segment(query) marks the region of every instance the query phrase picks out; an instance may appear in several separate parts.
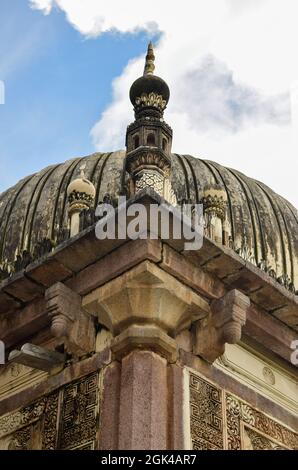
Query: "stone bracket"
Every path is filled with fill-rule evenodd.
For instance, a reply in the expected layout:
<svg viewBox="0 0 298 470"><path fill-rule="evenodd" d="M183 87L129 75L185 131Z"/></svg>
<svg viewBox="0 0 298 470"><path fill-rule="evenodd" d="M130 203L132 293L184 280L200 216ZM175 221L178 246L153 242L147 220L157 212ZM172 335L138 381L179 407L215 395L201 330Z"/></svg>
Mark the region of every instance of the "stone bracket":
<svg viewBox="0 0 298 470"><path fill-rule="evenodd" d="M212 363L225 352L225 343L233 344L237 343L241 340L242 328L246 321L246 316L250 303L250 299L235 288L219 300L214 300L211 304L211 311L209 316L197 321L194 325L195 340L194 341L194 354L199 355L209 362Z"/></svg>
<svg viewBox="0 0 298 470"><path fill-rule="evenodd" d="M76 356L82 356L95 350L95 339L96 335L95 330L94 319L83 309L82 304L81 296L67 287L63 284L59 282L49 288L45 294L47 313L51 320L51 333L64 345L67 352Z"/></svg>
<svg viewBox="0 0 298 470"><path fill-rule="evenodd" d="M59 371L62 370L66 360L66 355L59 353L55 351L51 351L41 347L29 343L25 343L21 348L21 350L14 350L10 352L9 358L9 362L13 362L21 364L29 367L47 372Z"/></svg>

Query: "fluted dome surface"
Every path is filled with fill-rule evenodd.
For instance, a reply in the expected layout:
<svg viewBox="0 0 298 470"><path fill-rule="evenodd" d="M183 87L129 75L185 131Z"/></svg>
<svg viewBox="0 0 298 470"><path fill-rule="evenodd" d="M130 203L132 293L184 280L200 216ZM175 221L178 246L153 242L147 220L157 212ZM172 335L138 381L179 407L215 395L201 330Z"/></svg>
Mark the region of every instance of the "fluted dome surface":
<svg viewBox="0 0 298 470"><path fill-rule="evenodd" d="M179 203L185 201L200 202L204 194L204 188L214 185L219 185L226 191L228 212L227 217L230 225L231 245L235 251L248 253L251 259L255 260L256 265L267 265L266 270L272 269L278 276L287 276L298 289L298 212L290 203L263 184L250 178L235 170L228 169L216 163L184 155L172 154L172 186ZM93 183L96 189L95 204L103 200L107 194L112 200L118 197L123 185L123 162L125 151L110 153L96 153L87 157L73 159L61 164L50 166L39 172L24 179L0 195L0 265L14 262L17 254L25 250L32 253L35 246L44 239L57 240L60 231L67 228L67 188L71 181L79 177L81 164L85 164L85 177Z"/></svg>

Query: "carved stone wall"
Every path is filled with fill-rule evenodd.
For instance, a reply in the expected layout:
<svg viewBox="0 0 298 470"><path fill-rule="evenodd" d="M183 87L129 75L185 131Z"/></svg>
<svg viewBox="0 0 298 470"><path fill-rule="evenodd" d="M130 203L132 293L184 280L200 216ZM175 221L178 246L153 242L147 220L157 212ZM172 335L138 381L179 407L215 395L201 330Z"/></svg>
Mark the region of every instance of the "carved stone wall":
<svg viewBox="0 0 298 470"><path fill-rule="evenodd" d="M98 372L77 380L21 409L4 416L0 417L0 449L31 450L44 449L48 450L57 449L95 449L99 428L99 417L100 393Z"/></svg>
<svg viewBox="0 0 298 470"><path fill-rule="evenodd" d="M241 450L251 450L298 449L298 434L253 407L238 397L231 394L196 374L189 372L189 381L190 421L192 448L198 450L218 449Z"/></svg>
<svg viewBox="0 0 298 470"><path fill-rule="evenodd" d="M94 449L96 433L98 426L98 409L99 405L98 392L98 375L95 373L91 375L73 383L65 387L63 391L63 397L60 416L59 436L58 449Z"/></svg>

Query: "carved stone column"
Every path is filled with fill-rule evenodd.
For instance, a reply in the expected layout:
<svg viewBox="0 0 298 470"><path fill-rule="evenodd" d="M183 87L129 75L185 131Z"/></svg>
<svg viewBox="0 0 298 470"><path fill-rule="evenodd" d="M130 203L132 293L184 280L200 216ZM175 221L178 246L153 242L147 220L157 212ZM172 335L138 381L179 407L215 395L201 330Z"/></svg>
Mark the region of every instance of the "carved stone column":
<svg viewBox="0 0 298 470"><path fill-rule="evenodd" d="M190 327L191 323L208 316L210 312L208 303L180 282L149 261L144 261L132 269L89 294L83 299L83 306L89 313L98 317L98 321L112 332L114 336L111 344L111 348L115 361L119 361L121 368L118 375L115 366L107 374L107 382L109 389L104 387L104 405L112 406L107 397L110 389L115 389L111 384L111 376L120 384L120 396L118 438L118 443L110 442L104 430L102 431L101 446L108 445L112 447L117 445L119 449L167 449L173 445L170 430L174 433L171 407L169 401L173 395L172 387L175 382L170 364L176 363L177 357L177 346L175 338L180 331ZM109 421L107 412L103 410L105 422Z"/></svg>

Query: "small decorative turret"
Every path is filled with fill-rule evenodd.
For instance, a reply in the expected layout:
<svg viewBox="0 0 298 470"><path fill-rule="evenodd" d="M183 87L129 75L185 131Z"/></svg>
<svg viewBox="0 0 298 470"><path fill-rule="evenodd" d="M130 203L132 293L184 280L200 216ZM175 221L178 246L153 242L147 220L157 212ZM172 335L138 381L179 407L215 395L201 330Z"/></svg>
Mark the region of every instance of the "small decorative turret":
<svg viewBox="0 0 298 470"><path fill-rule="evenodd" d="M84 173L85 165L82 165L80 169L81 172L80 177L72 181L69 185L67 189L68 203L68 211L70 226L70 237L71 237L79 233L80 229L80 214L83 210L90 209L94 204L96 191L94 185L86 178Z"/></svg>
<svg viewBox="0 0 298 470"><path fill-rule="evenodd" d="M204 210L205 226L205 232L206 236L219 243L225 243L227 226L226 214L227 196L226 191L219 185L209 185L204 188L203 197L201 201L203 205Z"/></svg>
<svg viewBox="0 0 298 470"><path fill-rule="evenodd" d="M155 57L151 41L148 46L143 77L137 79L132 85L130 91L130 99L134 107L135 117L135 121L127 127L126 143L127 153L125 166L130 178L129 193L132 195L147 187L151 187L160 195L175 205L175 198L170 184L171 162L172 130L163 119L163 114L169 100L170 94L169 87L163 79L154 75L155 66L154 63Z"/></svg>

